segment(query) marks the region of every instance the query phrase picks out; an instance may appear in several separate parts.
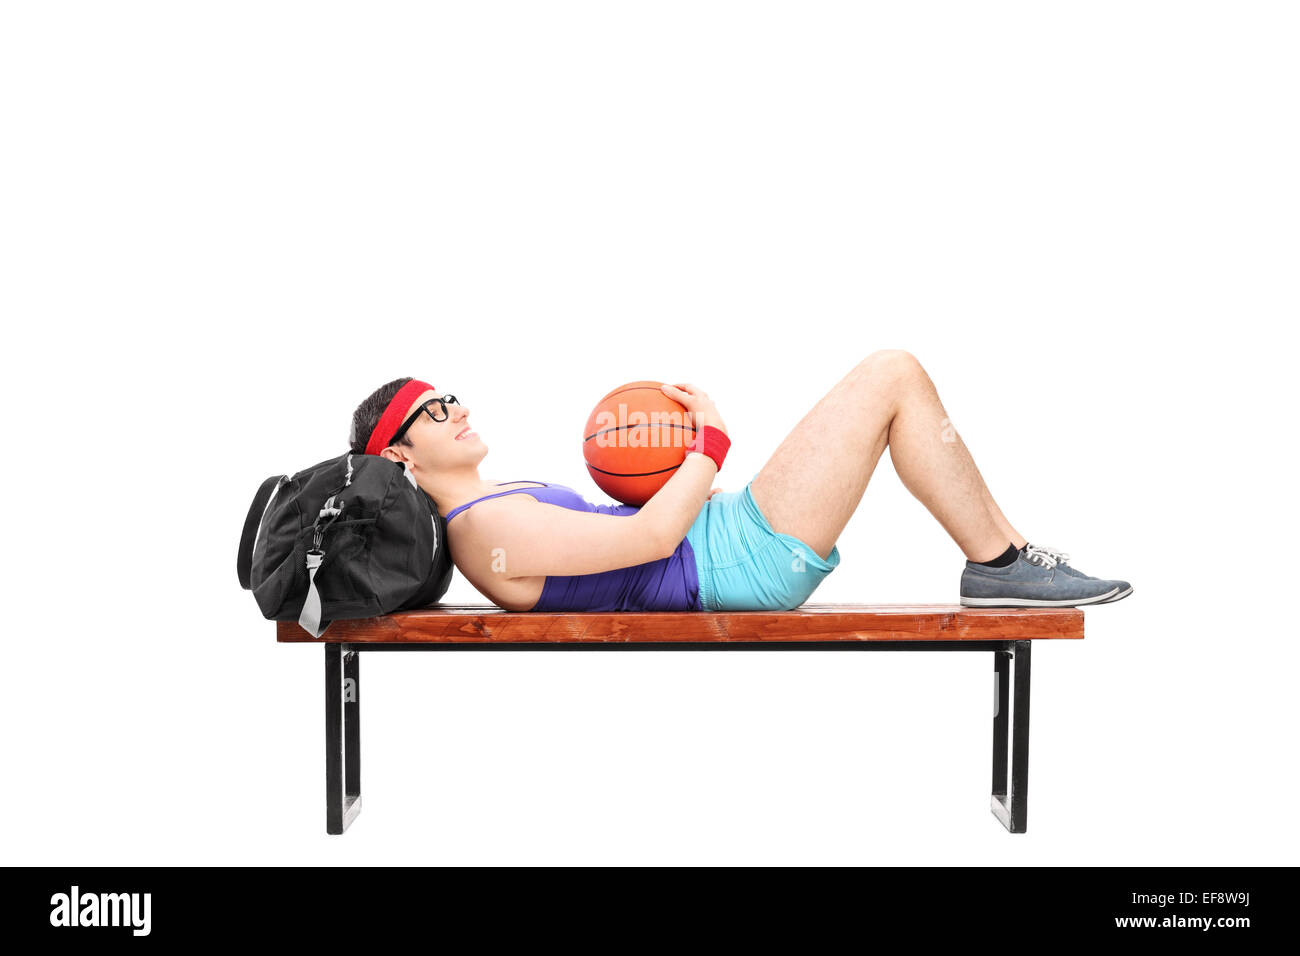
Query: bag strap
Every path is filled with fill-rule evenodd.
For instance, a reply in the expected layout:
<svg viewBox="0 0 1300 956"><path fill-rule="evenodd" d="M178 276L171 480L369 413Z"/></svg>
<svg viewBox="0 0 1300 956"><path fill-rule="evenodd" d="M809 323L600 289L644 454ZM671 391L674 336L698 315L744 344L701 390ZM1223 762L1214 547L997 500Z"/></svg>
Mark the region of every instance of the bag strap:
<svg viewBox="0 0 1300 956"><path fill-rule="evenodd" d="M266 479L260 487L249 510L242 532L237 559L237 571L241 587L246 590L251 590L251 568L252 554L257 533L267 505L282 481L286 480L287 476L277 475Z"/></svg>
<svg viewBox="0 0 1300 956"><path fill-rule="evenodd" d="M313 546L306 554L306 565L308 573L308 589L298 622L300 626L315 638L320 638L331 622L321 620L322 608L322 601L316 585L316 576L325 555L322 547L324 534L343 512L343 502L336 505L337 493L326 501L313 525Z"/></svg>
<svg viewBox="0 0 1300 956"><path fill-rule="evenodd" d="M317 572L323 560L324 552L314 550L309 552L306 557L309 585L298 622L300 626L314 638L320 638L331 622L321 622L322 604L315 582Z"/></svg>

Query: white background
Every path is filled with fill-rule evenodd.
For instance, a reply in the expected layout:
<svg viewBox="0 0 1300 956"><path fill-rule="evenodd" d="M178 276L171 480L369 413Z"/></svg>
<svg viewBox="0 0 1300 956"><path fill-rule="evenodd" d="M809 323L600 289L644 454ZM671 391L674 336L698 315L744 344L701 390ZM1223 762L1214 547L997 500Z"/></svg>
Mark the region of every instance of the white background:
<svg viewBox="0 0 1300 956"><path fill-rule="evenodd" d="M393 863L1295 864L1295 352L1300 156L1296 10L1285 3L258 3L6 4L0 27L0 237L7 435L2 859L39 864ZM1084 572L1132 581L1132 598L1087 611L1087 640L1035 647L1029 833L1010 837L988 811L992 674L988 655L380 654L364 658L364 812L344 838L324 836L321 650L280 644L235 576L235 543L258 482L341 453L353 407L379 383L411 374L462 396L490 450L484 477L560 481L605 501L583 471L578 433L595 398L631 378L696 382L717 400L735 442L719 485L741 488L802 414L863 355L901 347L920 357L1006 514L1030 539L1066 549ZM963 556L897 479L885 456L839 546L844 559L814 601L955 602ZM447 600L483 601L459 576Z"/></svg>

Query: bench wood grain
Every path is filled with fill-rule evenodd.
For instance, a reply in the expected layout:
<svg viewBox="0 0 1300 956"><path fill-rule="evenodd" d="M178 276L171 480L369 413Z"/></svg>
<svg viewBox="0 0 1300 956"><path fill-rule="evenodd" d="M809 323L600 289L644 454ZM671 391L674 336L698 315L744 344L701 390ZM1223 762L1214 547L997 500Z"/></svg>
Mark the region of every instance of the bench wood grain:
<svg viewBox="0 0 1300 956"><path fill-rule="evenodd" d="M334 621L319 640L293 622L277 622L277 641L289 643L635 643L898 641L1012 641L1084 638L1084 614L1081 608L967 608L956 605L891 605L809 604L792 611L698 612L507 612L493 605L444 606L365 619Z"/></svg>

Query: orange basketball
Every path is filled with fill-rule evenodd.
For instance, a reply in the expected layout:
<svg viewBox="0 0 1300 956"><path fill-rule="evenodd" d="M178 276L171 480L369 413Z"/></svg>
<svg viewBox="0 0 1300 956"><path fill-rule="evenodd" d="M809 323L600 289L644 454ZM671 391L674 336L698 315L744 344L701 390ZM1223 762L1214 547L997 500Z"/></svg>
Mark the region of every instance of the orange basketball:
<svg viewBox="0 0 1300 956"><path fill-rule="evenodd" d="M591 412L584 433L584 456L589 473L597 485L610 497L629 505L642 506L668 481L685 459L685 448L694 439L695 433L684 406L665 395L657 381L638 381L622 385L605 395Z"/></svg>

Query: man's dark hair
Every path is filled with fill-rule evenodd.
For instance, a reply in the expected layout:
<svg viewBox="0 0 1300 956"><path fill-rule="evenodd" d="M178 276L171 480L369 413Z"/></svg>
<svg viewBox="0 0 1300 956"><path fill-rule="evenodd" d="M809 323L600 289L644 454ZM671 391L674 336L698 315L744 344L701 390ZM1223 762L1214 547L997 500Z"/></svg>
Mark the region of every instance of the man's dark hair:
<svg viewBox="0 0 1300 956"><path fill-rule="evenodd" d="M350 435L350 443L351 451L356 454L364 454L370 436L389 403L401 388L414 378L406 377L397 379L382 386L365 399L356 409L353 414ZM414 447L408 435L404 435L393 445L407 447Z"/></svg>

